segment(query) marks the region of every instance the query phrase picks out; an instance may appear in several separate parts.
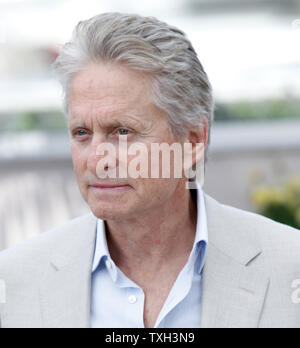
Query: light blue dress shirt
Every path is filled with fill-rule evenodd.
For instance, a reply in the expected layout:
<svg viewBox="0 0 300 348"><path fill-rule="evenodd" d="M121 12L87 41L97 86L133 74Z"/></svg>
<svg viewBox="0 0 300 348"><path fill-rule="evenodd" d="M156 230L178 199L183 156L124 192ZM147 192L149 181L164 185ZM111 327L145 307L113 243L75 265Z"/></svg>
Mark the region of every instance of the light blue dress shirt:
<svg viewBox="0 0 300 348"><path fill-rule="evenodd" d="M143 290L126 276L116 265L110 256L106 238L105 225L104 221L99 219L97 226L97 232L95 250L92 271L91 298L91 328L144 328L144 304L145 296ZM207 222L204 198L202 189L199 185L197 190L190 190L197 203L197 225L194 244L189 259L187 263L180 273L172 288L164 305L156 321L155 328L200 328L201 324L201 281L208 240Z"/></svg>

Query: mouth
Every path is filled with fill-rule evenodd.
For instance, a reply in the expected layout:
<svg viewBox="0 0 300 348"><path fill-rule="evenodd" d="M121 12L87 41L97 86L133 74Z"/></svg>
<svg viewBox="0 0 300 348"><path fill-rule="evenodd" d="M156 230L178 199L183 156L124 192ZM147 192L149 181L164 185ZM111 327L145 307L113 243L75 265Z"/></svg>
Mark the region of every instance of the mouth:
<svg viewBox="0 0 300 348"><path fill-rule="evenodd" d="M130 188L130 186L128 185L91 185L89 186L92 190L100 192L117 192L126 190Z"/></svg>

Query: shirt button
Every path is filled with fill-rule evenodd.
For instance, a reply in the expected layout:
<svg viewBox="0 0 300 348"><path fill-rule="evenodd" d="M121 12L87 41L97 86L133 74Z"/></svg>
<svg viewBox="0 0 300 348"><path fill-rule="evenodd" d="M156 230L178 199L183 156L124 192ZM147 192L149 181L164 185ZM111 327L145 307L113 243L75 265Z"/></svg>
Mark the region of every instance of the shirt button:
<svg viewBox="0 0 300 348"><path fill-rule="evenodd" d="M105 263L107 268L110 269L112 268L112 264L108 259Z"/></svg>
<svg viewBox="0 0 300 348"><path fill-rule="evenodd" d="M134 304L138 301L137 300L136 296L130 296L128 299L128 300L130 304Z"/></svg>

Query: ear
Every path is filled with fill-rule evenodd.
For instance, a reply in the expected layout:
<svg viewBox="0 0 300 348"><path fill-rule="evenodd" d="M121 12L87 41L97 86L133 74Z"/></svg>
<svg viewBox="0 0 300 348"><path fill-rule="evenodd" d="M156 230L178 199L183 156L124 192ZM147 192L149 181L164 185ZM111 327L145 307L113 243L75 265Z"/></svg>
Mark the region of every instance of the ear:
<svg viewBox="0 0 300 348"><path fill-rule="evenodd" d="M192 166L193 166L201 160L205 154L205 150L208 142L208 130L209 128L207 119L203 116L202 120L203 124L202 126L189 129L188 134L186 138L186 143L190 143L192 146L189 147L189 150L187 154L192 158L191 162Z"/></svg>

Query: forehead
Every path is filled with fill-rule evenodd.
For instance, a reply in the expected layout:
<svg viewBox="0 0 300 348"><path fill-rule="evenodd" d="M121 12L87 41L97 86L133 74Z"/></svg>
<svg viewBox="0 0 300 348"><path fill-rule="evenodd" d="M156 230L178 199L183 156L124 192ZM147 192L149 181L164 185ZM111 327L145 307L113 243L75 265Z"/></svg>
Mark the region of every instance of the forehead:
<svg viewBox="0 0 300 348"><path fill-rule="evenodd" d="M152 80L150 75L145 73L135 71L119 65L109 65L90 63L73 77L70 87L69 102L70 114L75 113L79 110L81 115L81 109L87 108L101 110L105 111L111 109L112 112L122 109L136 109L143 108L152 104L151 84Z"/></svg>

